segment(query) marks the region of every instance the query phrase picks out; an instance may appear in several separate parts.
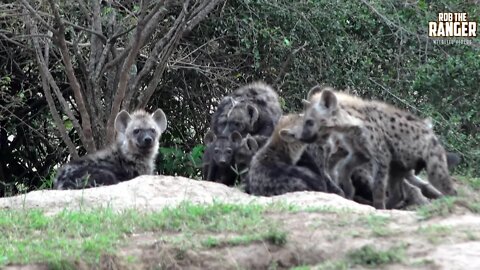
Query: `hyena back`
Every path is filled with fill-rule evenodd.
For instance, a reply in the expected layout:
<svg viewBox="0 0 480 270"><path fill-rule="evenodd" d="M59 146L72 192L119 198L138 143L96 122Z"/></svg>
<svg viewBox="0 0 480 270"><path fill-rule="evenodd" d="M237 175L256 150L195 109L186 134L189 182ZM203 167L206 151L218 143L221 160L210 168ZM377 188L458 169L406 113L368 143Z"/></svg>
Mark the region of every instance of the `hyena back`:
<svg viewBox="0 0 480 270"><path fill-rule="evenodd" d="M54 181L54 189L76 189L115 184L124 181L129 180L140 175L153 174L155 160L158 153L159 140L162 134L166 129L168 123L163 110L159 109L152 114L149 114L142 110L138 110L131 114L123 110L116 116L115 123L115 129L117 133L117 141L105 149L70 162L60 168Z"/></svg>
<svg viewBox="0 0 480 270"><path fill-rule="evenodd" d="M447 166L445 151L439 142L432 129L426 125L422 120L407 112L381 102L364 100L347 94L332 91L328 89L324 89L311 95L305 114L304 129L310 129L314 134L323 126L359 126L366 131L365 135L370 143L373 163L372 174L374 181L373 199L375 208L385 208L385 195L390 163L395 161L407 170L415 169L419 160L425 161L429 180L433 185L445 194L451 195L456 193L452 185Z"/></svg>

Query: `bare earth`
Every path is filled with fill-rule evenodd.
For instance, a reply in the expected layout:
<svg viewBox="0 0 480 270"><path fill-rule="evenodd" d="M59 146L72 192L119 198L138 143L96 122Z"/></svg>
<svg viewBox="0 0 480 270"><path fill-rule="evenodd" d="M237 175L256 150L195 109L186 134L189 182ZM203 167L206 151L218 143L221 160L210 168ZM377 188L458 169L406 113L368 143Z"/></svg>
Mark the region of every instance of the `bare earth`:
<svg viewBox="0 0 480 270"><path fill-rule="evenodd" d="M379 250L389 250L400 246L404 252L404 259L398 263L382 265L381 269L480 269L480 216L468 211L464 208L459 208L449 215L424 220L415 212L410 211L386 210L378 211L368 206L358 204L335 195L316 192L298 192L270 198L250 196L236 189L219 184L180 177L160 176L144 176L116 185L85 190L67 191L36 191L20 196L0 199L0 209L39 208L50 214L55 214L64 209L80 209L97 208L101 206L120 210L133 208L142 211L159 210L167 206L174 206L186 201L197 203L207 203L218 202L242 204L254 203L263 204L282 202L309 209L317 208L322 210L316 211L277 212L266 214L273 220L277 221L287 233L287 241L285 245L277 245L258 241L242 245L223 245L215 247L204 247L185 251L164 241L164 235L153 233L145 233L132 236L115 256L109 256L102 259L101 268L112 269L267 269L273 266L277 269L287 269L298 266L306 266L323 269L336 269L336 263L346 259L348 253L369 244ZM42 265L28 265L26 266L10 266L5 269L47 269ZM386 223L376 226L366 220L385 217ZM125 264L125 258L137 257L136 263ZM364 269L362 265L353 269ZM88 268L79 264L78 268Z"/></svg>

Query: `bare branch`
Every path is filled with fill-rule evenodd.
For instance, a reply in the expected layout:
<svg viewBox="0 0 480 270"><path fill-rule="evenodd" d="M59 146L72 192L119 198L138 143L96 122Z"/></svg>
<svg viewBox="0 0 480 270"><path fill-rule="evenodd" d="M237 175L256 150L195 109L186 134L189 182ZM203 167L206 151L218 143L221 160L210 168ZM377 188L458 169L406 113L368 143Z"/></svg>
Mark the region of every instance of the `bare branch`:
<svg viewBox="0 0 480 270"><path fill-rule="evenodd" d="M88 152L94 152L96 149L93 137L89 114L88 113L85 104L81 88L79 83L75 75L73 66L70 57L65 39L64 26L61 18L57 8L52 0L48 0L49 3L53 11L58 30L53 30L54 35L54 39L59 47L65 67L66 73L73 91L78 108L80 114L82 119L82 126L86 141L85 147Z"/></svg>
<svg viewBox="0 0 480 270"><path fill-rule="evenodd" d="M160 54L166 47L166 46L172 39L178 31L182 24L185 24L186 9L185 4L189 4L189 0L187 0L184 4L182 11L178 16L173 25L167 33L167 34L162 37L155 45L143 67L136 77L130 89L138 89L143 80L146 75L150 73L154 66L159 62ZM164 62L160 62L160 65L165 65L166 61ZM143 97L139 97L139 100L143 100Z"/></svg>
<svg viewBox="0 0 480 270"><path fill-rule="evenodd" d="M210 13L216 6L216 5L225 0L205 0L197 9L193 11L188 22L187 21L186 31L190 31Z"/></svg>
<svg viewBox="0 0 480 270"><path fill-rule="evenodd" d="M123 65L120 74L118 87L114 97L110 115L107 122L107 139L111 141L114 137L114 132L113 123L123 101L125 96L130 76L130 70L136 58L141 47L144 45L145 41L151 34L157 24L161 14L160 8L161 8L164 2L159 2L150 13L146 14L146 9L147 3L143 3L136 30L135 36L131 44L131 48Z"/></svg>
<svg viewBox="0 0 480 270"><path fill-rule="evenodd" d="M278 87L278 84L285 74L288 66L293 59L296 54L303 49L308 45L308 42L306 40L303 45L297 48L291 52L286 60L283 64L275 80L274 85Z"/></svg>
<svg viewBox="0 0 480 270"><path fill-rule="evenodd" d="M102 42L105 43L107 42L107 38L100 32L89 29L82 26L80 26L65 20L63 20L61 21L65 24L67 24L78 30L82 30L86 32L90 33L97 37L101 39Z"/></svg>
<svg viewBox="0 0 480 270"><path fill-rule="evenodd" d="M214 0L210 1L206 0L199 5L192 13L197 14L187 22L186 20L189 1L185 1L182 9L182 13L178 16L176 21L168 33L156 44L152 54L155 58L149 58L143 69L142 69L133 85L133 89L137 89L143 76L149 73L153 65L158 61L158 63L151 80L148 85L146 90L139 95L138 99L139 103L138 107L141 108L145 107L156 89L161 79L166 66L167 61L176 45L183 35L184 32L190 30L198 24L202 19L206 17L211 10L223 0Z"/></svg>
<svg viewBox="0 0 480 270"><path fill-rule="evenodd" d="M56 126L60 133L61 138L67 146L71 155L75 158L78 158L78 154L74 145L70 138L66 129L59 114L58 113L51 93L51 89L48 83L49 79L50 72L48 70L47 64L49 52L49 47L50 46L46 45L45 50L45 57L42 56L42 54L38 39L38 37L31 38L32 39L36 54L37 61L39 65L40 69L40 74L42 78L42 85L49 108ZM37 33L36 25L32 23L27 19L27 24L33 34ZM68 110L65 100L60 100L66 110ZM77 124L73 126L77 126L77 131L80 130L81 131L80 127L77 122ZM74 118L71 118L73 123ZM51 84L55 85L56 88L56 84Z"/></svg>
<svg viewBox="0 0 480 270"><path fill-rule="evenodd" d="M24 6L30 13L33 16L39 21L49 30L53 32L54 30L39 14L27 1L28 0L20 0L21 2Z"/></svg>

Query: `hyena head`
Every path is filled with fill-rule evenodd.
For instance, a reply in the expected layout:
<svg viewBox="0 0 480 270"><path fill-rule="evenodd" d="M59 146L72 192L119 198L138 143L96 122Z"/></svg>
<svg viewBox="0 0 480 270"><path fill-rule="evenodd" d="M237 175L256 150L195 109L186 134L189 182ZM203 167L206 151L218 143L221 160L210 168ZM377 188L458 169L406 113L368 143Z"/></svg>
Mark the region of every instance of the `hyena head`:
<svg viewBox="0 0 480 270"><path fill-rule="evenodd" d="M276 135L282 141L279 145L283 145L288 153L291 160L292 164L295 164L300 158L304 151L306 147L305 142L299 140L300 134L301 133L302 117L297 114L289 114L281 117L277 125L271 140L275 140Z"/></svg>
<svg viewBox="0 0 480 270"><path fill-rule="evenodd" d="M309 143L317 141L323 126L324 127L335 126L335 118L337 115L339 110L336 96L332 90L328 87L314 86L309 92L309 100L303 100L306 107L303 116L303 123L300 135L300 140Z"/></svg>
<svg viewBox="0 0 480 270"><path fill-rule="evenodd" d="M235 155L235 164L236 164L238 168L243 169L247 168L249 165L252 159L254 154L258 151L259 147L259 146L255 138L253 138L250 134L246 134L248 135L244 138L242 140L239 147L237 149Z"/></svg>
<svg viewBox="0 0 480 270"><path fill-rule="evenodd" d="M204 139L205 144L213 149L213 156L212 158L215 164L222 167L226 167L230 166L233 162L236 149L240 143L242 139L241 133L234 131L228 136L216 136L212 131L208 131Z"/></svg>
<svg viewBox="0 0 480 270"><path fill-rule="evenodd" d="M134 156L150 157L155 155L158 151L159 137L160 139L162 133L166 130L167 124L167 120L165 114L161 109L157 109L152 115L142 110L136 111L130 115L127 111L123 110L116 116L115 123L115 128L118 133L118 141L122 146L122 148L125 152Z"/></svg>
<svg viewBox="0 0 480 270"><path fill-rule="evenodd" d="M225 128L222 134L230 134L235 131L238 131L241 135L252 131L259 117L259 112L255 105L243 102L234 102L233 106L230 109L227 114L227 120Z"/></svg>
<svg viewBox="0 0 480 270"><path fill-rule="evenodd" d="M316 142L320 142L328 137L332 127L338 126L347 127L364 126L361 120L351 115L339 106L339 99L333 88L329 87L315 86L310 91L308 95L309 99L308 101L303 101L306 107L303 118L303 125L300 139L305 142L309 143ZM353 96L341 94L342 99L347 98L351 100L357 99Z"/></svg>

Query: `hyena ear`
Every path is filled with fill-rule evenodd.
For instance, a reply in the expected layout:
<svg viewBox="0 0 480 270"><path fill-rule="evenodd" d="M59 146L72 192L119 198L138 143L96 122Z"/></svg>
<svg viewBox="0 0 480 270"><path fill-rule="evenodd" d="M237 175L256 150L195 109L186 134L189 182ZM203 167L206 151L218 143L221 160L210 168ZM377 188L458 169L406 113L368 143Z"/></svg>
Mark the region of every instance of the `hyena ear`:
<svg viewBox="0 0 480 270"><path fill-rule="evenodd" d="M311 102L305 99L302 99L302 103L304 107L304 109L307 109L311 104Z"/></svg>
<svg viewBox="0 0 480 270"><path fill-rule="evenodd" d="M307 100L310 100L313 95L322 91L323 87L319 85L315 85L317 86L312 87L309 91L307 95Z"/></svg>
<svg viewBox="0 0 480 270"><path fill-rule="evenodd" d="M236 105L238 102L239 101L237 101L232 97L228 96L224 98L229 101L231 103L232 107Z"/></svg>
<svg viewBox="0 0 480 270"><path fill-rule="evenodd" d="M334 92L333 92L330 90L326 89L322 91L321 97L319 103L322 106L330 111L333 111L337 109L337 104L338 106L337 99L337 98Z"/></svg>
<svg viewBox="0 0 480 270"><path fill-rule="evenodd" d="M212 130L210 130L205 134L204 139L204 141L205 145L209 145L215 141L216 140L216 136Z"/></svg>
<svg viewBox="0 0 480 270"><path fill-rule="evenodd" d="M294 132L290 129L281 129L279 133L281 139L285 141L286 142L294 142L295 140L295 136Z"/></svg>
<svg viewBox="0 0 480 270"><path fill-rule="evenodd" d="M247 148L251 151L257 152L255 151L257 151L259 147L257 142L249 133L245 139L245 141Z"/></svg>
<svg viewBox="0 0 480 270"><path fill-rule="evenodd" d="M157 125L160 129L161 134L162 133L166 130L167 126L167 119L165 114L162 109L157 109L152 115L153 118Z"/></svg>
<svg viewBox="0 0 480 270"><path fill-rule="evenodd" d="M247 111L250 118L250 125L253 127L256 123L258 121L259 115L258 109L254 106L250 104L248 104L247 107Z"/></svg>
<svg viewBox="0 0 480 270"><path fill-rule="evenodd" d="M236 144L239 144L242 140L242 136L238 131L234 131L230 136L230 141Z"/></svg>
<svg viewBox="0 0 480 270"><path fill-rule="evenodd" d="M115 119L115 125L114 123L115 130L119 133L124 134L128 125L128 124L131 120L131 116L130 115L126 110L121 110L117 115Z"/></svg>

